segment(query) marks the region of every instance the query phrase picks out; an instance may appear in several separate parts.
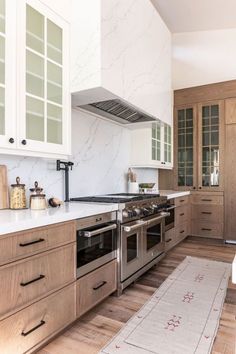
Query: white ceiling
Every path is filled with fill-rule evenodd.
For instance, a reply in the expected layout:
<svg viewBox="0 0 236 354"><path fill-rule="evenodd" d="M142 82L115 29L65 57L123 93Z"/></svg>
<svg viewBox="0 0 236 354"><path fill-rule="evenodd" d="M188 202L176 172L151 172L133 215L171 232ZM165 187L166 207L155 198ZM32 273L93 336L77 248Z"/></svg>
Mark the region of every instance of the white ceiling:
<svg viewBox="0 0 236 354"><path fill-rule="evenodd" d="M172 33L181 32L212 30L233 28L236 27L236 0L151 0L154 5Z"/></svg>

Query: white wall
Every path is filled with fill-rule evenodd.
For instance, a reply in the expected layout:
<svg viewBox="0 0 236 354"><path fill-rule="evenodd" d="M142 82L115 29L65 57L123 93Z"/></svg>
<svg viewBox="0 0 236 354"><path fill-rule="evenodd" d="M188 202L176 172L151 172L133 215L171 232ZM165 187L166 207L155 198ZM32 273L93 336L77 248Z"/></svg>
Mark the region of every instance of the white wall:
<svg viewBox="0 0 236 354"><path fill-rule="evenodd" d="M172 49L173 53L172 66L172 83L173 89L178 89L183 88L236 79L236 29L235 29L180 33L174 34L172 40L173 47Z"/></svg>
<svg viewBox="0 0 236 354"><path fill-rule="evenodd" d="M71 196L93 195L107 193L112 193L125 192L127 187L126 178L126 174L129 166L130 150L130 131L126 128L97 118L87 113L80 111L72 111L72 147L73 155L71 159L75 164L73 170L70 174L71 183ZM52 196L56 196L63 199L64 197L64 189L63 172L56 171L56 161L37 158L0 155L0 164L6 164L8 168L9 180L9 184L14 183L17 176L21 176L21 181L26 184L27 192L36 179L39 183L44 189L48 198ZM157 182L158 174L158 170L144 170L138 170L138 178L139 182Z"/></svg>

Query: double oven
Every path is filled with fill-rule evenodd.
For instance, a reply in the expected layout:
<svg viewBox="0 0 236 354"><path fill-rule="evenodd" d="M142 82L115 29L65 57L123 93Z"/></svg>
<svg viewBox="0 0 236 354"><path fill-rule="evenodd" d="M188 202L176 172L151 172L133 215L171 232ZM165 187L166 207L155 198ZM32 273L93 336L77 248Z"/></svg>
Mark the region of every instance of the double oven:
<svg viewBox="0 0 236 354"><path fill-rule="evenodd" d="M123 282L135 273L141 269L154 260L164 252L164 245L165 247L164 238L165 218L164 214L159 216L151 216L146 218L131 222L121 226L121 282Z"/></svg>

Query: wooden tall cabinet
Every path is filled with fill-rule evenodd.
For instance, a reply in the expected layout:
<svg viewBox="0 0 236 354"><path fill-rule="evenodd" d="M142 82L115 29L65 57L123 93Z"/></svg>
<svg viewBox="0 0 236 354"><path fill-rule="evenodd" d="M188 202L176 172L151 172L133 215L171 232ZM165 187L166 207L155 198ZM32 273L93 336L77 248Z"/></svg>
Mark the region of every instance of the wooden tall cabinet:
<svg viewBox="0 0 236 354"><path fill-rule="evenodd" d="M224 238L228 240L236 240L236 176L236 98L230 98L225 100L225 124L226 122L225 131L225 194L225 223Z"/></svg>
<svg viewBox="0 0 236 354"><path fill-rule="evenodd" d="M223 190L223 170L224 140L224 103L221 99L215 101L197 102L192 104L178 107L175 110L175 184L175 188L179 190L197 190L216 191Z"/></svg>

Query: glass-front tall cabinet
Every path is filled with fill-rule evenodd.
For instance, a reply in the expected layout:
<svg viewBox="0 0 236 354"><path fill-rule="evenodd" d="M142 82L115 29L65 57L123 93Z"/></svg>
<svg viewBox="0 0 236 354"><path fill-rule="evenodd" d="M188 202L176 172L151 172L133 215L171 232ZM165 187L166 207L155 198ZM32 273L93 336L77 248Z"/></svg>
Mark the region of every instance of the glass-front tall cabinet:
<svg viewBox="0 0 236 354"><path fill-rule="evenodd" d="M224 127L223 118L223 105L222 100L205 104L201 104L189 106L180 107L175 110L175 187L179 190L221 190L223 183L223 175L222 171L223 167L223 131Z"/></svg>

